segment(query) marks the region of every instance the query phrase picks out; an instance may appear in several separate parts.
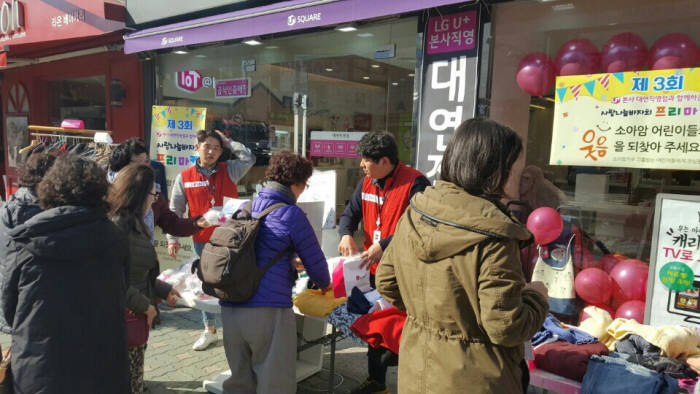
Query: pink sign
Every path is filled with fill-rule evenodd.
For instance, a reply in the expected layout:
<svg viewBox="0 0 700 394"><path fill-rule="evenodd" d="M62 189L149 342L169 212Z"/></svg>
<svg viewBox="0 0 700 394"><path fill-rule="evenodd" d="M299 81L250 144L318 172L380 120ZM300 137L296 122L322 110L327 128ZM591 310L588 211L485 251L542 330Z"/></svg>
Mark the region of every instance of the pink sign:
<svg viewBox="0 0 700 394"><path fill-rule="evenodd" d="M180 71L176 73L176 81L177 87L186 91L190 92L194 92L198 90L202 87L202 76L200 72L196 70L188 70L186 71Z"/></svg>
<svg viewBox="0 0 700 394"><path fill-rule="evenodd" d="M356 152L357 141L348 141L326 140L312 140L310 144L311 148L310 152L311 156L320 157L332 157L355 158L359 157Z"/></svg>
<svg viewBox="0 0 700 394"><path fill-rule="evenodd" d="M250 84L249 79L245 78L238 78L240 79L216 80L215 97L218 98L225 98L250 97Z"/></svg>
<svg viewBox="0 0 700 394"><path fill-rule="evenodd" d="M477 11L469 11L460 13L437 17L430 17L428 23L428 33L427 54L435 54L439 53L463 51L475 48L477 15Z"/></svg>

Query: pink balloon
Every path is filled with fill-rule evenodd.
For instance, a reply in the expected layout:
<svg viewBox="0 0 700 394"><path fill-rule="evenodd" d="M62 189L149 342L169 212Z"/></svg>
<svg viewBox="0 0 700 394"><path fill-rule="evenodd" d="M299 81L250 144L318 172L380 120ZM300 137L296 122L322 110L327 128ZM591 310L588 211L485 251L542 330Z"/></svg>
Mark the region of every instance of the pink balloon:
<svg viewBox="0 0 700 394"><path fill-rule="evenodd" d="M650 49L649 62L650 68L654 70L695 67L700 59L700 50L692 38L685 34L681 33L671 33L663 36L656 40Z"/></svg>
<svg viewBox="0 0 700 394"><path fill-rule="evenodd" d="M644 301L646 296L646 287L648 276L648 266L639 260L629 259L618 262L610 272L610 276L613 282L613 308L624 302L633 300Z"/></svg>
<svg viewBox="0 0 700 394"><path fill-rule="evenodd" d="M598 267L609 273L619 261L627 259L625 256L618 254L609 254L602 256L598 263Z"/></svg>
<svg viewBox="0 0 700 394"><path fill-rule="evenodd" d="M542 207L533 211L529 216L527 222L527 227L533 234L535 238L535 242L539 245L545 245L550 243L558 238L563 228L563 221L559 213L551 207Z"/></svg>
<svg viewBox="0 0 700 394"><path fill-rule="evenodd" d="M577 38L567 42L560 47L555 59L556 74L561 76L568 75L574 75L593 74L599 70L601 61L600 54L596 46L589 39Z"/></svg>
<svg viewBox="0 0 700 394"><path fill-rule="evenodd" d="M531 53L522 58L517 67L516 81L519 87L525 92L533 96L541 96L547 93L555 81L554 64L547 54L539 52L535 53Z"/></svg>
<svg viewBox="0 0 700 394"><path fill-rule="evenodd" d="M642 70L648 62L648 51L645 41L638 35L630 32L626 32L611 37L604 45L601 52L602 56L602 71L610 73L628 71L635 71Z"/></svg>
<svg viewBox="0 0 700 394"><path fill-rule="evenodd" d="M615 314L615 318L633 319L640 323L644 323L645 302L640 301L636 300L632 300L624 303L617 309Z"/></svg>
<svg viewBox="0 0 700 394"><path fill-rule="evenodd" d="M606 272L598 268L585 268L576 275L574 284L576 292L581 299L590 304L604 304L608 302L612 294L612 285L611 280Z"/></svg>
<svg viewBox="0 0 700 394"><path fill-rule="evenodd" d="M579 316L579 324L585 320L591 317L589 314L585 312L585 308L590 306L594 306L598 308L602 309L606 311L610 314L611 318L615 318L615 310L608 306L603 304L599 305L588 304L580 311Z"/></svg>

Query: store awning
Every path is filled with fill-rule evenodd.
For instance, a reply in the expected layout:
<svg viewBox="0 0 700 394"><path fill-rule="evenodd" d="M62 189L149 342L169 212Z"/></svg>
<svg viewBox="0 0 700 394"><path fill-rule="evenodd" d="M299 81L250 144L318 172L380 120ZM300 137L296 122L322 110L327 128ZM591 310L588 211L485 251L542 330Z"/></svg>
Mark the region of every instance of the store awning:
<svg viewBox="0 0 700 394"><path fill-rule="evenodd" d="M243 10L147 29L129 34L125 36L125 53L131 53L227 40L246 38L282 32L340 24L397 14L446 5L466 2L456 0L292 0L265 6Z"/></svg>

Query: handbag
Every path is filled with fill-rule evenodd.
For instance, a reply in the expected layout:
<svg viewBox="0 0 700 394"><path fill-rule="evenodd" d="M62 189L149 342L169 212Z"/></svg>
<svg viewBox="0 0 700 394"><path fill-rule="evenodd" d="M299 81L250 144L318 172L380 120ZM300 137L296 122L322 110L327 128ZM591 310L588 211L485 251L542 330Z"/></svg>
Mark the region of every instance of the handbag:
<svg viewBox="0 0 700 394"><path fill-rule="evenodd" d="M14 393L13 378L11 367L11 347L4 352L0 350L0 354L2 354L2 359L0 362L0 394L10 394Z"/></svg>
<svg viewBox="0 0 700 394"><path fill-rule="evenodd" d="M576 315L577 311L575 300L573 255L572 245L575 235L571 235L568 244L565 248L558 244L551 244L546 247L538 247L538 258L532 274L532 281L542 281L548 290L549 302L549 306L552 313L569 316Z"/></svg>
<svg viewBox="0 0 700 394"><path fill-rule="evenodd" d="M127 337L128 347L131 348L145 345L147 343L149 336L149 329L146 314L136 313L126 308L126 315Z"/></svg>

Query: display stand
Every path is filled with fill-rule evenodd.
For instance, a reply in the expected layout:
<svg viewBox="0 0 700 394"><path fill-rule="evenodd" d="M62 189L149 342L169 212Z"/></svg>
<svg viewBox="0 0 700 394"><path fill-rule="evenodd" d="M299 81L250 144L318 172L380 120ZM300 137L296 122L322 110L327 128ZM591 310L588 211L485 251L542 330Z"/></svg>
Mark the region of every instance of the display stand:
<svg viewBox="0 0 700 394"><path fill-rule="evenodd" d="M534 368L530 368L530 385L553 391L560 394L579 394L581 391L581 383L555 374Z"/></svg>

